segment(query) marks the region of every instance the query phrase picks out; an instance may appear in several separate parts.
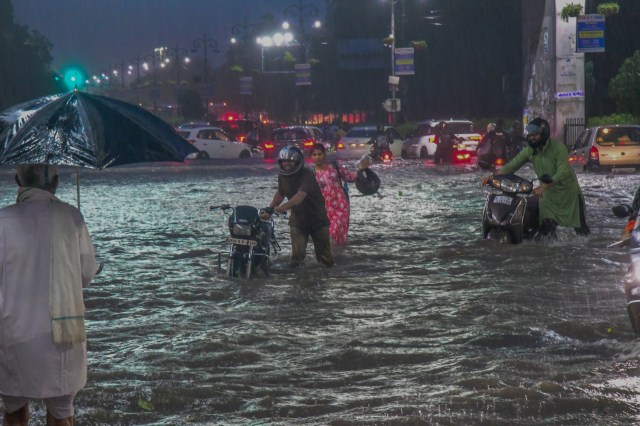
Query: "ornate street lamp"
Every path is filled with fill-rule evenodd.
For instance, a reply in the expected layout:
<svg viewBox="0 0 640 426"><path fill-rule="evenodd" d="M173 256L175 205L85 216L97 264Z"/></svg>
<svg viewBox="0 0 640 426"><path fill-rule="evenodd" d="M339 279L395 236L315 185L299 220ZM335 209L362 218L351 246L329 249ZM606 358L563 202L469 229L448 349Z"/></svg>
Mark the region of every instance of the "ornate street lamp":
<svg viewBox="0 0 640 426"><path fill-rule="evenodd" d="M175 60L176 76L175 93L176 99L177 115L180 116L181 112L180 107L180 103L179 99L181 91L180 88L180 70L182 66L181 59L186 63L190 63L189 53L188 49L176 45L175 47L167 48L168 51L173 53Z"/></svg>
<svg viewBox="0 0 640 426"><path fill-rule="evenodd" d="M157 83L157 79L156 60L157 57L162 62L162 50L154 49L153 53L149 55L145 55L143 58L146 62L142 64L145 69L148 69L148 61L151 61L152 85L151 93L153 101L153 109L154 115L157 115L157 100L158 94Z"/></svg>
<svg viewBox="0 0 640 426"><path fill-rule="evenodd" d="M219 53L217 40L207 37L205 33L202 38L194 39L192 51L195 52L202 48L203 52L204 66L204 71L203 76L205 85L208 81L208 73L207 52L210 48L213 53Z"/></svg>
<svg viewBox="0 0 640 426"><path fill-rule="evenodd" d="M251 37L254 37L257 32L258 28L255 24L248 24L245 15L243 23L234 25L231 30L232 36L230 41L233 46L238 43L236 36L241 38L243 42L243 50L242 54L243 58L243 71L246 77L249 74L248 57L246 50L250 45L248 41ZM244 94L244 117L248 118L248 94Z"/></svg>
<svg viewBox="0 0 640 426"><path fill-rule="evenodd" d="M282 27L286 30L289 26L288 19L298 19L298 30L300 34L298 40L301 46L302 60L304 64L307 60L307 55L305 39L306 33L304 24L306 19L314 19L314 28L319 28L321 25L320 21L317 19L319 11L315 5L311 4L303 4L303 0L299 0L297 5L293 4L288 6L284 9L284 16L285 22Z"/></svg>

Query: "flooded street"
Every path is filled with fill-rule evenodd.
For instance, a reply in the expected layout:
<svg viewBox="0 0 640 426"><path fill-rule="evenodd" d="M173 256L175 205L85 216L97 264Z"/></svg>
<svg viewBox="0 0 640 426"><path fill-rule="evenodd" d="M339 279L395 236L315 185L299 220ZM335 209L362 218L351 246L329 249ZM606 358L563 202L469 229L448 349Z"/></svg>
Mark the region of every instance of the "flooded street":
<svg viewBox="0 0 640 426"><path fill-rule="evenodd" d="M276 232L283 250L276 257L272 278L230 279L217 272L217 253L226 248L226 215L208 206L222 203L267 206L275 190L277 166L260 160L232 164L213 161L195 162L187 165L127 167L95 171L81 170L81 207L104 269L86 292L89 380L77 398L76 422L80 425L198 424L359 425L462 425L634 424L640 421L640 365L637 342L628 321L622 284L628 261L626 250L606 248L619 238L626 221L612 217L611 205L630 201L640 182L640 175L577 174L585 196L591 236L582 238L563 228L556 242L503 245L481 240L481 215L486 194L478 183L486 173L471 167L435 166L431 163L396 161L391 165L374 166L382 180L381 197L360 197L352 184L352 220L349 246L337 256L334 269L319 267L310 251L304 268L288 269L290 245L286 218L276 220ZM76 204L75 172L69 168L62 173L58 198ZM0 201L3 206L14 202L16 189L10 169L0 172ZM33 415L34 424L43 424L43 416Z"/></svg>

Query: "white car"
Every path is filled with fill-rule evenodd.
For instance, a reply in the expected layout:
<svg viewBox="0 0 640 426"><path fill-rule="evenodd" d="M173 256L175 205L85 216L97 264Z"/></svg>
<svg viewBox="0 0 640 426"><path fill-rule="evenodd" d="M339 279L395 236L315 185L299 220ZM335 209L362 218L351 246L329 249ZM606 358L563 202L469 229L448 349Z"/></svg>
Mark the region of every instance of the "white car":
<svg viewBox="0 0 640 426"><path fill-rule="evenodd" d="M349 130L336 144L336 150L338 158L349 159L359 159L365 154L369 154L371 145L368 142L377 135L377 127L373 125L369 126L356 126ZM384 126L385 133L393 139L389 146L393 157L397 157L401 154L402 144L404 139L396 129L390 126Z"/></svg>
<svg viewBox="0 0 640 426"><path fill-rule="evenodd" d="M419 123L417 127L407 138L402 145L401 156L408 159L417 158L426 158L433 157L437 146L435 134L435 128L441 121L445 121L445 132L449 134L454 134L463 140L458 145L458 149L465 151L474 156L482 136L474 130L474 126L472 122L468 120L458 120L450 119L448 120L426 120Z"/></svg>
<svg viewBox="0 0 640 426"><path fill-rule="evenodd" d="M201 126L203 127L183 128L176 129L178 134L189 141L192 145L200 151L189 155L186 159L206 159L210 158L217 159L246 158L252 157L251 148L248 144L236 141L235 139L220 128L209 126Z"/></svg>

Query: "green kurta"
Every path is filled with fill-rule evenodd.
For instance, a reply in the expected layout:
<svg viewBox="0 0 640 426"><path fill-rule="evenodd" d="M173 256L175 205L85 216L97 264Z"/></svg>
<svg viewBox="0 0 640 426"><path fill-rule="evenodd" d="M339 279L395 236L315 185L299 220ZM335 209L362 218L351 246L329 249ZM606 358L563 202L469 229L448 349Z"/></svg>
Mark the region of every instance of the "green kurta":
<svg viewBox="0 0 640 426"><path fill-rule="evenodd" d="M540 198L540 223L544 219L553 219L561 226L577 228L581 226L580 215L580 201L582 194L576 175L569 162L567 149L563 144L553 141L548 141L544 147L534 155L534 150L528 146L500 170L501 175L513 173L522 167L527 161L531 161L534 170L537 176L550 175L555 184L546 190Z"/></svg>

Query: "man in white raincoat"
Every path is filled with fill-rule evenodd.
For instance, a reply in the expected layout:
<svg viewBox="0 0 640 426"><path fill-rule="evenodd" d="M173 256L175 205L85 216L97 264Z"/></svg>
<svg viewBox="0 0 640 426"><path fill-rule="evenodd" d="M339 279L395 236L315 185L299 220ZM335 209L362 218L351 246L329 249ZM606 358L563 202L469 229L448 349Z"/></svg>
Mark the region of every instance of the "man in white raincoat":
<svg viewBox="0 0 640 426"><path fill-rule="evenodd" d="M52 165L19 165L17 169L16 180L19 186L17 202L0 210L0 394L5 410L3 425L27 425L29 417L28 399L43 399L47 409L47 425L73 425L73 403L76 393L85 386L87 377L87 361L82 288L90 283L96 272L96 262L92 242L82 215L78 209L57 199L54 195L58 184L57 167Z"/></svg>

